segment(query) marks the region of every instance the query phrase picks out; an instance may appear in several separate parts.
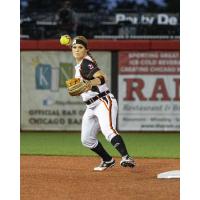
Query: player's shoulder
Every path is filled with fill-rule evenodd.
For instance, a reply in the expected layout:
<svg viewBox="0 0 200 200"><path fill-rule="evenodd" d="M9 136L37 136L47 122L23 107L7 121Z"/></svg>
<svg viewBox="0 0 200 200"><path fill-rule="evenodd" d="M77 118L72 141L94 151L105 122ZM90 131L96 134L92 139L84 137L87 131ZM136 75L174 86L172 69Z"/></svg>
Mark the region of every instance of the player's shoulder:
<svg viewBox="0 0 200 200"><path fill-rule="evenodd" d="M98 71L100 70L96 64L89 56L86 56L82 61L80 68L80 70L82 77L89 80L93 79L93 75Z"/></svg>
<svg viewBox="0 0 200 200"><path fill-rule="evenodd" d="M94 61L90 58L92 57L87 56L85 57L84 58L81 64L81 65L83 68L87 68L91 70L94 68L97 68L96 62L95 64Z"/></svg>
<svg viewBox="0 0 200 200"><path fill-rule="evenodd" d="M93 61L91 57L88 55L86 55L83 59L83 60L87 60L92 62Z"/></svg>
<svg viewBox="0 0 200 200"><path fill-rule="evenodd" d="M85 63L94 63L95 64L91 57L87 55L87 56L84 57L82 63L84 62Z"/></svg>

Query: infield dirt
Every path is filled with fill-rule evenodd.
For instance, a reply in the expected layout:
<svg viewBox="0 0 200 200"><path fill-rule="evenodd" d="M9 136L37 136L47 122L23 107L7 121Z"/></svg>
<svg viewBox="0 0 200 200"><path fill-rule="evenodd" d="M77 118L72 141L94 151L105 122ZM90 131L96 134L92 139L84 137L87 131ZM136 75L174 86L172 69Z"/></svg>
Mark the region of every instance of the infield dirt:
<svg viewBox="0 0 200 200"><path fill-rule="evenodd" d="M173 170L180 170L180 159L136 159L137 166L133 169L127 168L122 168L119 164L121 158L115 158L116 162L114 167L102 172L94 172L92 169L100 163L100 159L97 157L80 157L58 156L21 156L20 167L20 190L21 200L102 200L106 199L110 200L114 200L118 199L123 200L180 200L180 179L157 179L156 177L158 173Z"/></svg>

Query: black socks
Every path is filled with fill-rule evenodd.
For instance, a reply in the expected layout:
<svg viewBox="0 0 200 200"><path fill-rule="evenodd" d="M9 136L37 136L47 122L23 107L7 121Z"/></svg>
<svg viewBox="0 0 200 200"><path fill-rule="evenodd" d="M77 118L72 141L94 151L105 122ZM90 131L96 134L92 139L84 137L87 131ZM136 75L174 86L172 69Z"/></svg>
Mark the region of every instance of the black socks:
<svg viewBox="0 0 200 200"><path fill-rule="evenodd" d="M93 151L99 155L103 160L104 161L110 161L112 158L106 151L103 147L102 145L98 140L98 144L95 148L91 149Z"/></svg>
<svg viewBox="0 0 200 200"><path fill-rule="evenodd" d="M116 135L116 136L112 138L111 143L118 151L121 155L122 157L128 155L128 153L124 142L121 136L120 135Z"/></svg>
<svg viewBox="0 0 200 200"><path fill-rule="evenodd" d="M124 142L121 136L120 135L116 135L116 136L112 138L111 143L118 151L121 155L122 157L128 155L128 153ZM93 151L99 155L103 160L104 161L110 161L112 158L106 151L103 147L101 143L98 140L98 144L95 148L91 149Z"/></svg>

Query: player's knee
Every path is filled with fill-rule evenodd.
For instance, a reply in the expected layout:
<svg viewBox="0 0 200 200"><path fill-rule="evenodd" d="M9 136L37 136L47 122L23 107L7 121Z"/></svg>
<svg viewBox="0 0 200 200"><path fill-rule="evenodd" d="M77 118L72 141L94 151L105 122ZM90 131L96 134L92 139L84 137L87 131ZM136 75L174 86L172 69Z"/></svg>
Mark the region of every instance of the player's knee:
<svg viewBox="0 0 200 200"><path fill-rule="evenodd" d="M116 134L114 133L110 133L108 134L104 134L105 137L108 142L111 142L112 138L116 136Z"/></svg>
<svg viewBox="0 0 200 200"><path fill-rule="evenodd" d="M81 141L82 145L88 148L95 148L98 142L96 139L86 138L81 138Z"/></svg>
<svg viewBox="0 0 200 200"><path fill-rule="evenodd" d="M85 138L81 138L81 141L82 145L87 147L87 140Z"/></svg>

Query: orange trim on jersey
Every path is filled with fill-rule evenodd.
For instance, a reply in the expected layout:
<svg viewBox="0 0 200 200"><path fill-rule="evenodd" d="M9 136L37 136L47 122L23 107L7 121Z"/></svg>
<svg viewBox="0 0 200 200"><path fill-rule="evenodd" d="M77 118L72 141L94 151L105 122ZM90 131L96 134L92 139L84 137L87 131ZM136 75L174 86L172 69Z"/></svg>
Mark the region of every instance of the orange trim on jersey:
<svg viewBox="0 0 200 200"><path fill-rule="evenodd" d="M109 95L107 96L108 98L110 103L109 112L109 117L110 127L116 135L117 134L119 133L113 128L112 123L112 112L111 114L112 106L112 101Z"/></svg>
<svg viewBox="0 0 200 200"><path fill-rule="evenodd" d="M99 98L99 100L103 102L107 110L109 111L109 109L106 104L104 100Z"/></svg>

